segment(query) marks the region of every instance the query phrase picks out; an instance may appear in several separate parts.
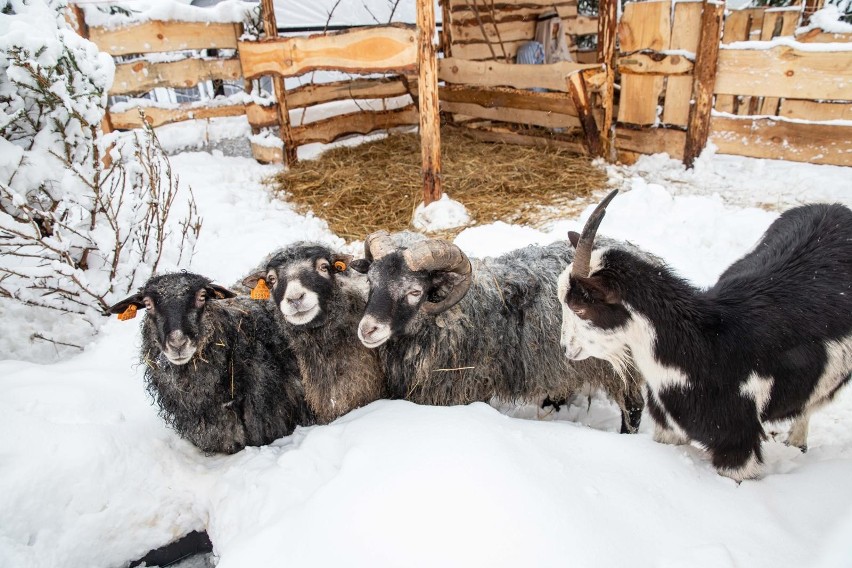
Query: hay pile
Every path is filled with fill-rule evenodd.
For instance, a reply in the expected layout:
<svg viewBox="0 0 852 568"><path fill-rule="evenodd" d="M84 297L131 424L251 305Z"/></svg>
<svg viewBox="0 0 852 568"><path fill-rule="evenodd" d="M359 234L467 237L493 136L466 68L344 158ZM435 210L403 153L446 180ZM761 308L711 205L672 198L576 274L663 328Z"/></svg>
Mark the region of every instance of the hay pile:
<svg viewBox="0 0 852 568"><path fill-rule="evenodd" d="M497 220L535 226L576 212L576 198L584 198L606 185L606 176L600 169L592 166L589 158L575 155L559 149L546 149L476 141L458 132L442 132L443 190L455 200L463 203L477 224L486 224ZM362 239L372 231L383 229L394 231L409 229L414 210L422 200L420 173L421 163L419 140L415 134L391 134L388 138L352 147L342 147L326 152L318 160L298 162L290 171L281 173L272 180L275 190L284 193L283 198L297 206L302 212L311 211L328 222L332 231L348 240Z"/></svg>

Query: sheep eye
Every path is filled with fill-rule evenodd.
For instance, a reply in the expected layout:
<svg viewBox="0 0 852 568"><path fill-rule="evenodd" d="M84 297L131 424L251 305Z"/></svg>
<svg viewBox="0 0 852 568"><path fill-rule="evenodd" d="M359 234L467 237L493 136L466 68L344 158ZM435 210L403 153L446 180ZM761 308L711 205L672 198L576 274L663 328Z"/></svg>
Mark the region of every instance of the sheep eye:
<svg viewBox="0 0 852 568"><path fill-rule="evenodd" d="M412 290L408 292L409 295L413 297L419 297L422 295L422 291L420 290Z"/></svg>
<svg viewBox="0 0 852 568"><path fill-rule="evenodd" d="M323 260L324 261L321 261L318 267L319 271L327 273L329 270L329 264L327 261Z"/></svg>
<svg viewBox="0 0 852 568"><path fill-rule="evenodd" d="M195 304L195 308L199 308L203 307L206 302L207 294L205 290L200 290L196 293Z"/></svg>
<svg viewBox="0 0 852 568"><path fill-rule="evenodd" d="M270 271L267 275L266 280L269 285L274 287L276 285L277 281L277 277L275 272L274 271Z"/></svg>
<svg viewBox="0 0 852 568"><path fill-rule="evenodd" d="M150 298L147 297L143 298L143 304L147 311L149 312L153 312L154 310L154 304L153 302Z"/></svg>

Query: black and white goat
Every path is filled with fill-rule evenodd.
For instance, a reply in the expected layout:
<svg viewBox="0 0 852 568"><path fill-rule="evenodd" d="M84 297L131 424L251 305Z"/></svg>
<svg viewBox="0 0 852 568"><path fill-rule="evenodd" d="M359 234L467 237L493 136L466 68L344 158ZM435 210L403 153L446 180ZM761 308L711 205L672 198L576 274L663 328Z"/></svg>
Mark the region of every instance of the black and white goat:
<svg viewBox="0 0 852 568"><path fill-rule="evenodd" d="M841 205L808 205L786 211L770 226L754 250L732 265L709 290L698 290L663 265L651 263L629 251L605 246L593 251L594 236L614 191L600 204L587 223L582 235L569 234L577 249L574 263L560 277L559 297L563 308L562 340L568 357L574 361L597 356L624 370L629 354L647 381L649 411L656 423L655 440L667 443L695 441L707 449L718 472L737 480L759 476L761 462L762 422L794 419L787 443L806 451L809 416L832 398L852 373L852 211Z"/></svg>
<svg viewBox="0 0 852 568"><path fill-rule="evenodd" d="M396 246L385 232L372 234L365 243L365 259L354 261L353 268L367 272L371 292L357 333L365 346L378 349L392 396L424 404L451 405L489 400L539 402L547 397L566 398L587 384L602 387L622 409L622 433L637 429L643 406L641 384L618 375L608 363L593 360L572 364L565 358L559 343L559 318L556 291L557 277L574 256L568 243L556 243L546 247L530 246L497 258L471 262L457 246L442 240L426 240L406 248Z"/></svg>
<svg viewBox="0 0 852 568"><path fill-rule="evenodd" d="M245 278L242 284L253 288L262 278L271 288L270 305L274 306L281 329L288 341L299 364L308 402L321 423L327 423L352 410L368 404L385 396L385 381L376 354L362 346L357 337L357 325L363 314L366 302L367 284L364 276L349 269L350 256L335 253L326 246L310 243L296 243L271 255L265 262L265 268Z"/></svg>
<svg viewBox="0 0 852 568"><path fill-rule="evenodd" d="M140 291L111 307L110 313L122 314L131 306L147 310L142 326L141 362L144 366L147 388L159 406L161 415L179 434L206 452L234 453L249 445L263 445L292 432L295 426L313 424L314 418L307 405L296 361L278 328L273 307L266 303L239 296L201 276L187 272L152 277Z"/></svg>

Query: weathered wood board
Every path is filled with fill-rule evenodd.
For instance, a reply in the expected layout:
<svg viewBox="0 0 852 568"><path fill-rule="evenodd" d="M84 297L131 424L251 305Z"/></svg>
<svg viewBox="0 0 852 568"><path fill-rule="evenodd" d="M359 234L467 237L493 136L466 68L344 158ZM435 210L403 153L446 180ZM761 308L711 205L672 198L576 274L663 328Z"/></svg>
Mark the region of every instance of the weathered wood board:
<svg viewBox="0 0 852 568"><path fill-rule="evenodd" d="M852 120L852 102L838 103L811 101L794 99L784 99L781 104L779 116L794 119L818 121L843 120Z"/></svg>
<svg viewBox="0 0 852 568"><path fill-rule="evenodd" d="M419 124L419 113L413 104L403 108L387 111L366 111L339 115L304 125L292 128L292 137L298 146L311 143L330 143L346 135L359 134L367 134L376 130L382 130L398 126L415 125Z"/></svg>
<svg viewBox="0 0 852 568"><path fill-rule="evenodd" d="M89 39L98 45L99 49L113 55L121 55L204 49L236 49L239 35L239 24L229 24L159 21L150 21L130 26L112 29L97 27L89 27Z"/></svg>
<svg viewBox="0 0 852 568"><path fill-rule="evenodd" d="M635 130L624 128L616 128L616 146L620 149L644 154L667 153L673 158L682 159L686 135L684 131L660 128Z"/></svg>
<svg viewBox="0 0 852 568"><path fill-rule="evenodd" d="M370 28L358 28L334 34L300 37L279 38L257 42L239 42L239 50L244 76L250 79L266 74L275 74L285 77L298 75L314 70L331 69L346 72L360 73L381 72L410 72L416 70L417 56L417 39L414 27L390 26L381 26Z"/></svg>
<svg viewBox="0 0 852 568"><path fill-rule="evenodd" d="M246 114L246 107L242 104L225 106L166 109L154 107L143 107L146 122L154 127L189 120L238 116ZM124 130L138 128L143 126L138 109L132 109L120 112L110 112L110 118L114 129ZM277 123L276 119L273 124Z"/></svg>
<svg viewBox="0 0 852 568"><path fill-rule="evenodd" d="M401 79L381 78L383 79L358 79L316 84L309 84L287 91L288 106L292 109L308 107L313 105L343 100L358 99L372 99L394 97L412 93ZM416 90L416 82L411 86Z"/></svg>
<svg viewBox="0 0 852 568"><path fill-rule="evenodd" d="M630 2L625 5L623 15L618 27L618 32L620 43L620 51L625 54L640 50L662 51L669 48L671 35L671 3L667 1L650 1L648 2Z"/></svg>
<svg viewBox="0 0 852 568"><path fill-rule="evenodd" d="M178 61L163 63L151 63L147 61L140 61L116 65L115 76L110 94L114 95L146 92L159 87L186 88L194 86L201 82L214 79L231 80L239 79L242 74L240 63L238 59L212 59L208 60L196 59L185 59Z"/></svg>
<svg viewBox="0 0 852 568"><path fill-rule="evenodd" d="M460 58L439 59L439 79L447 82L486 87L510 87L518 89L544 88L556 91L568 92L567 76L572 73L589 69L601 68L599 64L580 64L569 62L562 62L551 64L537 65L510 64L493 61L482 62L465 60Z"/></svg>
<svg viewBox="0 0 852 568"><path fill-rule="evenodd" d="M551 112L546 112L497 107L484 107L469 103L460 103L441 101L441 107L444 111L482 119L521 124L527 124L549 128L566 128L579 127L580 123L576 116Z"/></svg>
<svg viewBox="0 0 852 568"><path fill-rule="evenodd" d="M473 104L488 108L509 108L566 114L577 117L577 111L570 95L563 93L541 93L515 89L499 88L483 88L448 85L440 88L440 102L452 102Z"/></svg>
<svg viewBox="0 0 852 568"><path fill-rule="evenodd" d="M660 97L664 84L665 77L661 75L637 75L623 74L622 79L622 88L618 114L618 122L639 125L654 125L657 121L657 111Z"/></svg>

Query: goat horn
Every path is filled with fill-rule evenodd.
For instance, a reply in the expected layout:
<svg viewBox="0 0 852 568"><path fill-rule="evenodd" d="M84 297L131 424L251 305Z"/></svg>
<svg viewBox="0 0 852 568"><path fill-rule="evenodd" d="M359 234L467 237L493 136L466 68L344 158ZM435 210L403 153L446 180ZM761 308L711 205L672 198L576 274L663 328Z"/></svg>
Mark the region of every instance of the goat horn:
<svg viewBox="0 0 852 568"><path fill-rule="evenodd" d="M589 276L591 255L595 237L598 228L605 214L605 209L620 190L616 189L606 196L602 202L597 206L586 223L584 227L576 248L572 270L572 275L583 277Z"/></svg>
<svg viewBox="0 0 852 568"><path fill-rule="evenodd" d="M391 252L396 248L388 232L384 230L380 230L370 234L365 240L365 258L371 261L375 259L379 259Z"/></svg>
<svg viewBox="0 0 852 568"><path fill-rule="evenodd" d="M463 276L462 280L458 282L444 299L438 302L428 302L424 304L424 311L431 314L439 314L451 308L465 296L472 283L472 267L469 259L456 245L440 239L431 239L415 243L411 248L404 251L403 257L409 269L413 271L435 271L450 272Z"/></svg>

